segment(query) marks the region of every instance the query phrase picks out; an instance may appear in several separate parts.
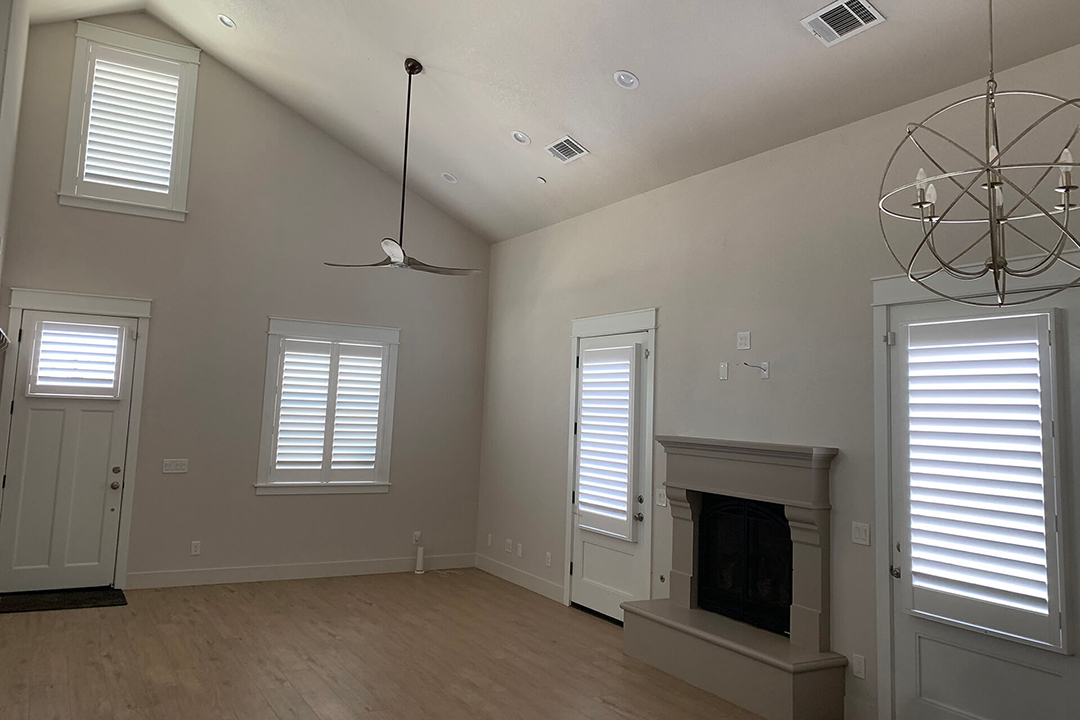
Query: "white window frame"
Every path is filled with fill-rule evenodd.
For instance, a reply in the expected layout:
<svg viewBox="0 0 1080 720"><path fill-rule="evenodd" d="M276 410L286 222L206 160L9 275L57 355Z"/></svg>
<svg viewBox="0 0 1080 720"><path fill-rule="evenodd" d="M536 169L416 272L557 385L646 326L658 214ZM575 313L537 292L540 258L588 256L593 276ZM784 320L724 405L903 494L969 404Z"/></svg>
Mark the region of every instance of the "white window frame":
<svg viewBox="0 0 1080 720"><path fill-rule="evenodd" d="M313 321L269 318L266 373L258 476L255 486L257 495L386 493L390 486L390 464L398 350L400 339L400 329ZM322 471L311 471L321 476L308 481L298 481L292 478L275 480L272 473L276 449L276 433L279 404L279 388L283 367L283 348L285 340L353 343L382 346L384 350L384 372L379 405L378 436L374 471L357 471L358 478L350 479L340 471L334 471L334 478ZM326 431L333 433L333 417L328 419Z"/></svg>
<svg viewBox="0 0 1080 720"><path fill-rule="evenodd" d="M61 186L58 196L62 205L179 221L186 219L190 155L200 49L146 37L80 21L78 27ZM122 56L149 69L163 62L179 65L179 83L169 193L157 193L82 181L88 123L92 69L97 55Z"/></svg>

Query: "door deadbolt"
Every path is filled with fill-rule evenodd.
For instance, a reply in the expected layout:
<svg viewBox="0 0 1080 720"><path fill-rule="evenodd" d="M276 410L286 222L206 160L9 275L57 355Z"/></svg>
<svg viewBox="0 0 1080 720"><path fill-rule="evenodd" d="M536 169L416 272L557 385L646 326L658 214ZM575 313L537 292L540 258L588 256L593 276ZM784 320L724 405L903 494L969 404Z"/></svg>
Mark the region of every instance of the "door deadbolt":
<svg viewBox="0 0 1080 720"><path fill-rule="evenodd" d="M110 486L111 488L115 490L120 488L120 483L117 481L113 481Z"/></svg>
<svg viewBox="0 0 1080 720"><path fill-rule="evenodd" d="M644 502L644 496L639 494L637 497L637 501L639 504L643 504Z"/></svg>
<svg viewBox="0 0 1080 720"><path fill-rule="evenodd" d="M114 466L112 469L112 473L114 474L118 474L122 471L120 466Z"/></svg>

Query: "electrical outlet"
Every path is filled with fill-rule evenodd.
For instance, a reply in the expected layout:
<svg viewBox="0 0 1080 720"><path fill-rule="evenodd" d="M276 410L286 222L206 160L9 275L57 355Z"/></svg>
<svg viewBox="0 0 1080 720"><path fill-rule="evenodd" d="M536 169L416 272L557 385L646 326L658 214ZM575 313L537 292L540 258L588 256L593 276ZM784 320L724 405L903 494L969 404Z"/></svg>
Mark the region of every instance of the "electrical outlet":
<svg viewBox="0 0 1080 720"><path fill-rule="evenodd" d="M852 659L852 670L854 677L861 679L865 679L866 675L865 662L865 656L858 654L853 654Z"/></svg>
<svg viewBox="0 0 1080 720"><path fill-rule="evenodd" d="M719 365L719 380L728 380L728 362L721 362Z"/></svg>
<svg viewBox="0 0 1080 720"><path fill-rule="evenodd" d="M864 523L852 522L852 543L868 546L871 545L871 529L869 524Z"/></svg>
<svg viewBox="0 0 1080 720"><path fill-rule="evenodd" d="M493 538L491 533L488 533L487 538L487 546L490 547L492 546L492 542Z"/></svg>
<svg viewBox="0 0 1080 720"><path fill-rule="evenodd" d="M737 343L736 350L747 350L751 349L751 335L749 331L737 333Z"/></svg>
<svg viewBox="0 0 1080 720"><path fill-rule="evenodd" d="M163 462L163 474L183 474L188 472L188 459L165 459Z"/></svg>
<svg viewBox="0 0 1080 720"><path fill-rule="evenodd" d="M201 541L191 541L191 556L201 556Z"/></svg>
<svg viewBox="0 0 1080 720"><path fill-rule="evenodd" d="M666 507L668 504L668 500L665 489L657 489L656 492L656 497L655 502L656 506L661 507Z"/></svg>
<svg viewBox="0 0 1080 720"><path fill-rule="evenodd" d="M414 531L413 536L413 544L420 544L421 540L421 531Z"/></svg>
<svg viewBox="0 0 1080 720"><path fill-rule="evenodd" d="M506 539L504 547L506 553L513 553L513 545L511 539Z"/></svg>
<svg viewBox="0 0 1080 720"><path fill-rule="evenodd" d="M550 552L547 552L545 556L545 560L546 564L547 567L551 567L551 563L552 561Z"/></svg>
<svg viewBox="0 0 1080 720"><path fill-rule="evenodd" d="M517 547L517 555L519 558L522 557L522 544L518 542Z"/></svg>

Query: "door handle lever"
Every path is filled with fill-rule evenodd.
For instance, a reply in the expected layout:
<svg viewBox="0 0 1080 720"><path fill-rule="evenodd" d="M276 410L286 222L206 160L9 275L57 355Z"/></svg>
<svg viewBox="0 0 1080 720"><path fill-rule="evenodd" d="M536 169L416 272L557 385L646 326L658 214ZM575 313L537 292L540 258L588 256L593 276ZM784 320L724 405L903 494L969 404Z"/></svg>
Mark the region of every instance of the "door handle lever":
<svg viewBox="0 0 1080 720"><path fill-rule="evenodd" d="M641 512L639 512L634 515L635 520L640 522L644 520L644 514Z"/></svg>

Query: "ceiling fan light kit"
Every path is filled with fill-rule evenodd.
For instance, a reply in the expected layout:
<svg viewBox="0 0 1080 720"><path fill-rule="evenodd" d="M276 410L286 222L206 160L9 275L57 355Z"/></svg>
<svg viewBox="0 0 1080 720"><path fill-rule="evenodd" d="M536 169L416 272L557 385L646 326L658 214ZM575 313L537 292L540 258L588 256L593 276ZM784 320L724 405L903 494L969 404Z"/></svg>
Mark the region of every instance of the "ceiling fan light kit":
<svg viewBox="0 0 1080 720"><path fill-rule="evenodd" d="M1078 189L1073 177L1076 166L1070 147L1080 132L1074 116L1080 108L1080 101L1033 90L998 90L994 65L993 0L988 0L990 73L984 93L959 100L934 112L921 122L908 124L905 136L891 156L881 183L878 203L881 228L888 249L912 281L940 297L968 305L1006 307L1034 302L1080 285L1080 264L1065 254L1080 249L1080 242L1071 227ZM975 152L949 134L957 124L957 114L973 107L982 108L981 147ZM1028 118L1012 119L1011 126L1023 128L1012 139L1002 140L998 117L1002 99L1026 103ZM905 150L916 149L920 168L913 180L887 190L890 175ZM1043 275L1056 267L1054 278L1044 277L1033 292L1015 284ZM1037 131L1061 133L1050 145L1040 141Z"/></svg>
<svg viewBox="0 0 1080 720"><path fill-rule="evenodd" d="M363 267L384 267L413 270L432 274L462 276L480 273L477 269L442 267L428 264L408 255L403 248L403 240L405 216L407 181L412 82L413 77L423 71L423 65L414 58L408 57L403 64L408 77L408 83L404 139L403 166L398 238L384 238L380 244L387 257L377 263L363 264L335 263L327 262L323 264L332 267L356 268ZM456 178L448 173L443 173L443 178L450 182L457 182Z"/></svg>

